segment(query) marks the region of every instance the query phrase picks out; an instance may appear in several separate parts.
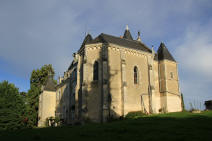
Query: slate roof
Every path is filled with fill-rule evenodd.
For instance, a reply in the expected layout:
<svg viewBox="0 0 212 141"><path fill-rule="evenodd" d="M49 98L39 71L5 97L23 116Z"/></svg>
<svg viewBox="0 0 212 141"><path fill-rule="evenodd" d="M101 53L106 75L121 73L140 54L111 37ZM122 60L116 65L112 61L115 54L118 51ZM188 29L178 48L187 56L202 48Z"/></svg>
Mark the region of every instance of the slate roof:
<svg viewBox="0 0 212 141"><path fill-rule="evenodd" d="M129 30L126 29L124 33L123 39L124 38L129 40L133 40L133 39Z"/></svg>
<svg viewBox="0 0 212 141"><path fill-rule="evenodd" d="M68 70L70 70L74 67L77 66L77 63L73 61L72 62L69 67Z"/></svg>
<svg viewBox="0 0 212 141"><path fill-rule="evenodd" d="M53 75L49 75L45 86L44 85L44 90L49 91L56 91L56 86L53 80Z"/></svg>
<svg viewBox="0 0 212 141"><path fill-rule="evenodd" d="M128 37L128 35L124 38L114 36L102 33L94 39L91 38L93 37L89 34L86 36L83 42L81 47L82 47L87 44L100 43L110 43L122 46L128 48L138 50L144 51L150 53L152 53L152 50L147 47L146 45L139 41L135 40L134 40L130 37ZM171 54L166 47L164 43L161 43L158 50L155 54L154 60L163 60L165 59L170 60L176 62L175 60ZM130 30L127 30L126 28L125 33L130 35L131 36L130 32L128 32L126 32ZM130 39L127 39L128 38Z"/></svg>
<svg viewBox="0 0 212 141"><path fill-rule="evenodd" d="M164 43L161 43L157 52L158 54L158 60L164 60L165 59L170 60L176 62L172 55L171 54L166 47Z"/></svg>
<svg viewBox="0 0 212 141"><path fill-rule="evenodd" d="M98 42L105 43L111 43L122 46L128 48L139 50L140 50L151 53L152 52L151 49L149 49L146 45L139 41L123 38L117 37L110 35L102 33L92 41L88 44L96 43L100 43Z"/></svg>
<svg viewBox="0 0 212 141"><path fill-rule="evenodd" d="M90 43L93 39L91 35L89 34L87 34L82 44L83 47L86 43L87 44Z"/></svg>

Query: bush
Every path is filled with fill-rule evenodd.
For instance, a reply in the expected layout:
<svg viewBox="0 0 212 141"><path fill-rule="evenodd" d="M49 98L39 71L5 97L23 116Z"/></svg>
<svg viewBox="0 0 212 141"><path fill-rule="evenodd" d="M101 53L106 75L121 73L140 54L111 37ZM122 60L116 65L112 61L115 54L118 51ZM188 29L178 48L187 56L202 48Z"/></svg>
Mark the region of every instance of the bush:
<svg viewBox="0 0 212 141"><path fill-rule="evenodd" d="M46 125L45 123L46 127L52 126L50 127L60 126L61 125L61 121L59 117L50 117L46 119Z"/></svg>
<svg viewBox="0 0 212 141"><path fill-rule="evenodd" d="M14 84L9 83L6 81L4 81L0 83L0 130L14 130L23 128L26 126L24 122L25 116L25 104L23 98L20 94L18 88L16 88Z"/></svg>
<svg viewBox="0 0 212 141"><path fill-rule="evenodd" d="M140 111L137 111L133 112L129 112L126 116L125 118L130 119L134 119L145 116L147 114L145 114Z"/></svg>

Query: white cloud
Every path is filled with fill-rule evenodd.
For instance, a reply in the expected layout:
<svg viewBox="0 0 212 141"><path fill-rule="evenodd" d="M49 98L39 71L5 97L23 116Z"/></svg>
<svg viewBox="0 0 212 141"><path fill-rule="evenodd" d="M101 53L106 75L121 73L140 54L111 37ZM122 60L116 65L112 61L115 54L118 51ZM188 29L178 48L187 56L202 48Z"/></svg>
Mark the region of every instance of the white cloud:
<svg viewBox="0 0 212 141"><path fill-rule="evenodd" d="M175 48L175 55L176 59L179 63L179 70L181 83L181 88L183 93L184 93L186 105L187 105L187 109L189 107L189 103L196 103L197 107L200 107L200 102L203 109L203 104L205 100L207 100L212 99L212 86L211 88L212 82L212 41L210 37L212 36L212 30L211 28L212 24L212 20L210 20L210 21L204 24L195 23L188 25L187 29L183 35L177 39L173 40L169 42L169 45Z"/></svg>
<svg viewBox="0 0 212 141"><path fill-rule="evenodd" d="M142 40L148 45L154 45L161 41L169 41L171 47L178 48L175 55L180 65L180 71L183 78L182 85L185 86L184 91L189 91L190 87L189 83L193 74L197 74L200 79L203 75L207 82L202 82L208 86L208 82L211 76L211 64L205 61L211 59L211 44L210 39L212 31L210 30L211 24L205 25L198 24L190 26L197 21L207 22L211 16L206 13L211 13L212 5L211 0L198 0L194 2L193 0L180 0L176 1L164 0L159 1L151 0L110 0L98 2L100 0L81 0L75 1L59 0L39 0L33 1L25 0L21 1L0 1L0 59L2 58L9 67L1 67L5 71L12 72L22 77L29 77L30 72L34 69L39 67L44 64L52 64L56 70L57 74L62 74L71 62L72 57L72 53L77 51L80 46L84 36L84 32L89 30L92 35L96 36L102 32L118 36L124 32L125 25L129 24L131 32L134 36L138 30L141 30ZM183 72L190 76L185 78ZM178 36L182 36L182 38L175 39ZM198 29L203 26L208 27ZM186 34L182 35L186 29ZM0 65L0 67L5 65Z"/></svg>
<svg viewBox="0 0 212 141"><path fill-rule="evenodd" d="M71 61L73 51L76 51L76 47L72 47L81 41L75 42L78 32L81 32L80 28L80 24L76 22L77 13L70 8L64 4L63 7L60 7L59 3L55 1L48 3L43 2L39 5L38 3L25 1L25 3L17 3L16 7L12 4L3 5L0 13L6 13L1 16L0 32L1 31L0 38L1 36L0 49L0 57L7 61L11 66L8 71L15 70L16 74L23 76L29 75L32 70L39 67L44 64L48 64L51 63L56 68L56 72L62 73L67 68Z"/></svg>
<svg viewBox="0 0 212 141"><path fill-rule="evenodd" d="M199 28L202 26L194 26L186 31L185 36L180 40L177 41L184 41L179 44L179 45L176 50L176 55L178 59L182 64L184 68L196 73L200 74L200 75L212 78L212 62L211 64L212 58L212 41L210 38L212 35L212 31L210 31L211 29L212 23L210 23L210 24L206 26L209 27L205 29Z"/></svg>

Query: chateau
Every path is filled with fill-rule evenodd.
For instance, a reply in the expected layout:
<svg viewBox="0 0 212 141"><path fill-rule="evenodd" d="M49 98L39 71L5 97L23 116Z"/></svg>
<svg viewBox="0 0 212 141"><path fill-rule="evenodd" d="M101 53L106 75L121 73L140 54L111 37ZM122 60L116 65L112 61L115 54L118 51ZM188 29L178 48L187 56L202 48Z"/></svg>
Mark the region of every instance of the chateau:
<svg viewBox="0 0 212 141"><path fill-rule="evenodd" d="M39 98L39 119L38 126L45 126L46 119L50 117L58 117L68 124L78 121L89 120L96 122L105 122L111 118L118 118L123 117L130 112L137 111L141 111L148 114L166 112L173 112L182 111L181 95L179 87L178 70L177 62L175 60L168 50L164 43L161 43L156 53L142 42L139 32L136 40L133 39L127 25L123 36L119 37L108 35L103 33L93 39L91 35L87 34L81 46L77 52L73 54L74 59L64 74L64 76L59 78L59 83L55 85L52 77L50 74L46 84L43 88Z"/></svg>

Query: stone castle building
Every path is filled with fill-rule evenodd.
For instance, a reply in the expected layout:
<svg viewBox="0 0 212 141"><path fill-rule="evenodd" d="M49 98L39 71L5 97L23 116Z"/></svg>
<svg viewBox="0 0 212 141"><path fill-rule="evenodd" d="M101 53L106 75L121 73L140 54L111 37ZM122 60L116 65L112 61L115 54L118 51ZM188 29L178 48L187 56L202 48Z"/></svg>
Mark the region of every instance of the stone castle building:
<svg viewBox="0 0 212 141"><path fill-rule="evenodd" d="M93 39L91 35L87 34L80 48L77 53L74 53L74 58L68 69L64 74L64 76L59 78L59 82L55 87L52 77L50 76L40 95L39 102L39 121L38 126L44 126L47 117L59 117L67 124L82 120L89 120L97 122L104 122L111 118L117 118L125 116L128 113L134 111L141 111L147 114L165 112L173 112L182 111L181 95L179 87L178 70L177 63L168 50L164 43L161 43L157 52L149 48L142 42L139 34L136 40L133 39L127 26L123 36L124 37L116 37L102 33L97 37Z"/></svg>

